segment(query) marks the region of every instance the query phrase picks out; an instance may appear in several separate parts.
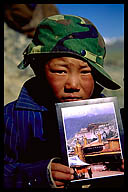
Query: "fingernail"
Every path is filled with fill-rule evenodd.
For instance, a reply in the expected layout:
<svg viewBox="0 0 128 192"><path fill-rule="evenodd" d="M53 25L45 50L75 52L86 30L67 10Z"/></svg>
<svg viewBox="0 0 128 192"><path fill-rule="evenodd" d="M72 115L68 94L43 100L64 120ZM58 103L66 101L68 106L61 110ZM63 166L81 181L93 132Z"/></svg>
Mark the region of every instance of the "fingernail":
<svg viewBox="0 0 128 192"><path fill-rule="evenodd" d="M74 179L74 175L71 175L71 179Z"/></svg>

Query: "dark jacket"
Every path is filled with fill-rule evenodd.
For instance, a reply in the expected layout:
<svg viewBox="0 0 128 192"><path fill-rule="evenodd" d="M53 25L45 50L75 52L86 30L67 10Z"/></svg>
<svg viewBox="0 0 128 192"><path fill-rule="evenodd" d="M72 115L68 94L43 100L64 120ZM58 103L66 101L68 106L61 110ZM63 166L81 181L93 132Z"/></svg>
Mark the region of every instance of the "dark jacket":
<svg viewBox="0 0 128 192"><path fill-rule="evenodd" d="M4 186L8 188L12 188L33 187L44 187L48 188L50 185L47 170L47 166L51 159L51 158L60 156L59 153L59 139L57 126L56 121L55 113L50 112L43 106L39 106L31 97L26 87L24 85L17 100L6 105L4 110L5 128L4 142L5 144L4 150L5 154L4 159Z"/></svg>

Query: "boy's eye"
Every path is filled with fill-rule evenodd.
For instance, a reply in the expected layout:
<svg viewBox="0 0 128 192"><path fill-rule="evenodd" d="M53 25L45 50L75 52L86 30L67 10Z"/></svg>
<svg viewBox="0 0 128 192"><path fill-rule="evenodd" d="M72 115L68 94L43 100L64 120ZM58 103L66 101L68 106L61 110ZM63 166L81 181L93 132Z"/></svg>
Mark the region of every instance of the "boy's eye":
<svg viewBox="0 0 128 192"><path fill-rule="evenodd" d="M58 70L57 73L62 74L66 73L66 71L60 70Z"/></svg>
<svg viewBox="0 0 128 192"><path fill-rule="evenodd" d="M87 74L92 72L90 71L84 70L80 72L83 74Z"/></svg>
<svg viewBox="0 0 128 192"><path fill-rule="evenodd" d="M65 74L66 72L66 70L53 70L50 72L60 74Z"/></svg>

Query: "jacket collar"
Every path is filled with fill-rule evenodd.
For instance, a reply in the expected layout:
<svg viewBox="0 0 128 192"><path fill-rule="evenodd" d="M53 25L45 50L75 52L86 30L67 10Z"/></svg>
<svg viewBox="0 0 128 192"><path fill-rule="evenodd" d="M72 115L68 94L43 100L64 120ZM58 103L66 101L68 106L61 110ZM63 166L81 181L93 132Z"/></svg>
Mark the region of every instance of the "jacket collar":
<svg viewBox="0 0 128 192"><path fill-rule="evenodd" d="M23 86L21 90L20 94L16 103L16 108L31 110L40 111L48 111L46 110L48 109L43 106L38 105L32 98L28 93L28 90Z"/></svg>

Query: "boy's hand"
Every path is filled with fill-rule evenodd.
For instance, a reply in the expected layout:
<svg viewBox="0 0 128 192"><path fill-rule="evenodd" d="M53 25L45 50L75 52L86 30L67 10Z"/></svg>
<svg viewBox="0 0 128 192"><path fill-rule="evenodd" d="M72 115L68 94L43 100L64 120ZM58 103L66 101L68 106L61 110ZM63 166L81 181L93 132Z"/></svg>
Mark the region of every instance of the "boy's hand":
<svg viewBox="0 0 128 192"><path fill-rule="evenodd" d="M51 169L53 180L54 178L55 184L56 184L58 188L64 188L65 181L72 180L74 178L73 173L74 175L74 171L71 167L70 169L69 167L59 163L52 163L51 165Z"/></svg>
<svg viewBox="0 0 128 192"><path fill-rule="evenodd" d="M124 159L122 159L121 169L124 171Z"/></svg>

